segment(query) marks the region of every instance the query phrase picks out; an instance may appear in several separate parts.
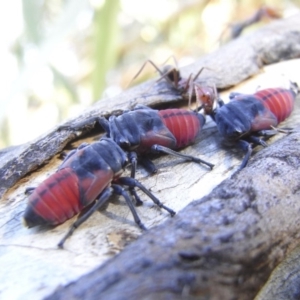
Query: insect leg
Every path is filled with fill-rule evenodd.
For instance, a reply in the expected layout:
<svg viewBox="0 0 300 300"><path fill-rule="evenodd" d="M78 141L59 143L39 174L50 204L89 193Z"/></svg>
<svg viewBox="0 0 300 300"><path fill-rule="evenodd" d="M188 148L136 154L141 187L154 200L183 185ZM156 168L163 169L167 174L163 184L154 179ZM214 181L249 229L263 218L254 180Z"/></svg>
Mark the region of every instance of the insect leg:
<svg viewBox="0 0 300 300"><path fill-rule="evenodd" d="M176 90L178 87L179 82L181 79L180 72L178 68L178 62L175 56L173 55L171 55L161 64L164 65L161 76L157 81L158 82L163 79L166 79ZM166 62L171 58L173 59L175 66L176 67L172 67L171 65L166 65Z"/></svg>
<svg viewBox="0 0 300 300"><path fill-rule="evenodd" d="M262 145L260 146L266 147L268 146L266 142L262 139L258 137L254 136L249 136L248 139L253 143L257 145Z"/></svg>
<svg viewBox="0 0 300 300"><path fill-rule="evenodd" d="M146 228L142 222L141 221L137 213L133 204L132 205L132 200L126 190L122 187L119 185L113 184L111 185L114 194L120 195L124 197L127 204L133 216L135 222L142 230L146 230Z"/></svg>
<svg viewBox="0 0 300 300"><path fill-rule="evenodd" d="M109 186L103 190L89 210L74 222L66 234L61 240L58 244L58 248L63 248L64 242L65 242L67 238L71 236L75 230L77 228L84 222L97 210L107 201L112 194L112 190Z"/></svg>
<svg viewBox="0 0 300 300"><path fill-rule="evenodd" d="M206 165L210 167L210 169L213 169L214 165L199 158L193 156L182 154L178 152L172 150L166 147L159 145L153 145L151 148L151 150L153 150L157 152L161 152L164 153L178 157L182 158L188 161L192 161L197 163L201 163Z"/></svg>
<svg viewBox="0 0 300 300"><path fill-rule="evenodd" d="M191 107L192 99L194 87L194 82L190 83L193 79L192 78L192 74L190 74L187 80L186 85L183 90L186 91L187 91L188 95L188 106L190 110Z"/></svg>
<svg viewBox="0 0 300 300"><path fill-rule="evenodd" d="M194 81L198 80L197 79L204 69L208 69L210 68L202 67L201 67L194 77L193 80Z"/></svg>
<svg viewBox="0 0 300 300"><path fill-rule="evenodd" d="M144 186L138 181L136 179L128 177L121 177L118 179L118 183L124 185L131 187L137 187L143 191L153 202L161 208L164 209L169 212L171 216L175 216L175 212L171 209L167 207L160 202L158 198L157 198Z"/></svg>
<svg viewBox="0 0 300 300"><path fill-rule="evenodd" d="M261 130L256 133L259 135L269 137L276 135L278 132L275 128L273 129L265 130Z"/></svg>
<svg viewBox="0 0 300 300"><path fill-rule="evenodd" d="M142 66L134 77L133 77L128 85L129 87L130 85L133 81L134 80L140 75L142 71L145 67L147 63L150 63L157 71L161 76L164 76L164 74L162 70L152 61L151 60L147 60Z"/></svg>
<svg viewBox="0 0 300 300"><path fill-rule="evenodd" d="M271 126L274 129L264 130L258 131L257 134L265 136L272 136L278 133L278 132L286 134L289 134L293 132L293 128L279 128Z"/></svg>
<svg viewBox="0 0 300 300"><path fill-rule="evenodd" d="M244 140L238 140L237 142L239 147L246 151L246 155L245 155L241 164L238 169L238 171L244 168L247 164L249 160L250 156L252 152L252 148L251 144Z"/></svg>
<svg viewBox="0 0 300 300"><path fill-rule="evenodd" d="M136 169L137 165L137 154L134 152L130 152L129 155L129 159L131 163L131 177L134 178L135 178ZM136 201L136 206L139 206L143 204L143 202L137 194L135 189L131 187L130 186L129 191L130 193Z"/></svg>
<svg viewBox="0 0 300 300"><path fill-rule="evenodd" d="M148 158L144 156L143 156L139 158L140 163L141 163L148 173L152 174L157 173L158 170L157 169L153 162Z"/></svg>

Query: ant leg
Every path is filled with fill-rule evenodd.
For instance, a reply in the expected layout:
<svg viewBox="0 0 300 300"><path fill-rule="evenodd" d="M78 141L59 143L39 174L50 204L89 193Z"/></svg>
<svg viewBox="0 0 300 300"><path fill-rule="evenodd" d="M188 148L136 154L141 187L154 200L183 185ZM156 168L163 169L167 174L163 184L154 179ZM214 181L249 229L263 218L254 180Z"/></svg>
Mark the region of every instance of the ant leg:
<svg viewBox="0 0 300 300"><path fill-rule="evenodd" d="M178 62L175 56L173 54L169 56L162 64L163 65L165 65L167 61L171 58L173 59L176 69L178 69Z"/></svg>
<svg viewBox="0 0 300 300"><path fill-rule="evenodd" d="M103 190L89 210L79 218L73 223L68 231L58 244L58 248L63 248L64 242L72 235L76 228L77 228L83 223L97 210L107 201L112 194L112 190L109 186Z"/></svg>
<svg viewBox="0 0 300 300"><path fill-rule="evenodd" d="M293 128L279 128L272 126L270 127L273 129L267 130L263 130L256 132L260 135L267 136L272 136L278 133L278 132L286 134L290 134L290 133L294 132Z"/></svg>
<svg viewBox="0 0 300 300"><path fill-rule="evenodd" d="M171 209L161 203L158 198L157 198L144 186L138 181L136 179L129 177L121 177L117 180L119 184L124 185L131 187L137 187L143 191L156 205L170 213L171 216L174 216L176 213Z"/></svg>
<svg viewBox="0 0 300 300"><path fill-rule="evenodd" d="M199 68L201 69L198 71L193 79L193 81L196 81L197 79L204 69L209 69L205 67L201 67L203 68Z"/></svg>
<svg viewBox="0 0 300 300"><path fill-rule="evenodd" d="M186 82L186 84L184 88L183 87L183 91L187 91L188 95L188 107L190 110L191 106L192 100L194 88L195 88L194 85L194 81L193 83L192 78L192 74L190 74ZM196 89L195 92L196 94ZM191 82L192 80L192 83Z"/></svg>
<svg viewBox="0 0 300 300"><path fill-rule="evenodd" d="M173 55L172 55L166 59L163 63L162 65L164 65L162 73L163 73L159 79L156 81L158 82L163 79L165 79L176 89L180 88L179 87L179 82L182 78L181 77L180 72L178 68L178 62L175 56ZM172 65L165 65L166 63L172 57L175 65L175 67L172 67ZM185 91L188 89L186 88L182 90Z"/></svg>
<svg viewBox="0 0 300 300"><path fill-rule="evenodd" d="M162 73L163 73L159 79L156 81L158 82L163 79L165 79L176 89L178 89L179 83L179 82L181 79L180 70L179 72L178 65L178 61L177 61L175 56L173 55L171 55L164 61L162 65L164 65ZM173 58L173 62L174 60L175 67L173 67L170 65L165 65L166 63L170 58Z"/></svg>
<svg viewBox="0 0 300 300"><path fill-rule="evenodd" d="M282 128L280 128L272 127L275 132L276 130L276 133L280 132L281 133L289 134L295 132L293 128L286 127Z"/></svg>
<svg viewBox="0 0 300 300"><path fill-rule="evenodd" d="M163 78L164 79L171 85L176 89L178 89L179 82L181 78L178 69L172 68L172 66L171 65L169 69L169 66L167 65L162 72L162 73L161 77L157 80L156 81L156 82L160 82ZM172 77L171 75L172 73Z"/></svg>
<svg viewBox="0 0 300 300"><path fill-rule="evenodd" d="M198 77L199 77L202 72L202 71L206 69L207 70L214 71L214 69L207 67L201 67L199 71L198 71L193 79L193 81L196 81Z"/></svg>
<svg viewBox="0 0 300 300"><path fill-rule="evenodd" d="M113 184L111 185L114 194L120 195L124 197L127 204L133 216L135 222L142 230L146 230L146 228L142 222L141 221L132 203L132 200L126 190L122 187L119 185Z"/></svg>
<svg viewBox="0 0 300 300"><path fill-rule="evenodd" d="M212 169L213 169L214 165L199 158L193 156L182 154L166 147L159 145L153 145L150 149L156 152L160 152L164 153L178 157L182 158L188 161L192 161L197 163L201 163L206 165Z"/></svg>
<svg viewBox="0 0 300 300"><path fill-rule="evenodd" d="M139 76L145 67L147 63L150 63L157 71L162 77L164 74L160 68L151 60L147 59L149 60L146 60L145 62L134 77L133 77L128 85L129 87L133 81L134 80Z"/></svg>

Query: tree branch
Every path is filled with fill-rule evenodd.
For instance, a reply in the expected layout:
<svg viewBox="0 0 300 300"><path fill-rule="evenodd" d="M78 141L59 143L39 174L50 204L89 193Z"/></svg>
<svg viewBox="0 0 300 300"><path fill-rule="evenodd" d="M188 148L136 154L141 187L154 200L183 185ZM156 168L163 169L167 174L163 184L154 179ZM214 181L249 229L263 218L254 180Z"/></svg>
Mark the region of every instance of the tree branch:
<svg viewBox="0 0 300 300"><path fill-rule="evenodd" d="M299 130L252 157L248 167L225 181L210 194L203 198L211 189L228 176L240 161L233 149L224 149L214 124L208 121L202 133L200 142L181 151L190 155L204 156L217 166L211 172L194 163L180 164L180 160L163 156L154 161L160 170L156 175L150 176L139 168L136 177L169 207L179 211L194 199L202 199L193 202L174 218L142 235L137 241L133 242L141 233L135 226L125 205L111 205L105 213L96 213L78 229L66 244L66 251L57 250L55 246L74 219L52 229L38 228L29 230L22 228L20 222L26 203L24 193L25 185L36 185L56 170L59 160L54 158L37 172L21 180L20 179L61 151L70 141L91 142L95 135L88 140L67 130L53 130L33 142L0 153L0 195L13 186L2 198L0 204L1 264L6 271L1 290L4 297L13 293L20 297L44 297L60 284L65 284L77 279L75 283L60 288L49 298L88 299L103 297L110 299L119 298L121 294L133 299L162 297L182 298L205 297L213 299L252 299L268 277L271 271L297 243L299 223L299 147L300 135ZM288 19L274 22L251 35L235 40L217 51L200 59L196 64L182 69L183 76L188 76L190 72L196 73L201 67L208 67L200 77L204 84L216 84L218 88L227 88L259 72L262 65L300 56L300 15ZM139 103L154 106L186 105L178 93L162 83L152 86L153 82L148 82L125 92L117 97L100 101L77 118L70 120L69 124L84 120L89 116L117 114ZM149 229L171 217L145 202L137 211ZM294 113L283 126L294 127L299 124L299 106L296 102ZM108 257L123 249L128 242L132 242L121 254L104 264ZM11 289L13 280L17 280L20 289Z"/></svg>
<svg viewBox="0 0 300 300"><path fill-rule="evenodd" d="M204 71L200 78L202 83L211 85L215 84L217 88L224 89L234 85L259 72L260 68L265 64L269 64L293 58L300 56L300 20L299 15L290 18L274 22L252 34L233 41L214 52L200 59L194 64L182 69L182 74L187 77L192 73L194 74L204 66L211 69ZM0 159L0 176L2 179L0 185L0 197L19 180L28 173L36 169L62 150L68 143L77 137L69 131L59 131L55 128L43 136L32 142L21 146L10 153L10 157L5 159ZM126 109L131 109L134 105L139 104L149 105L155 107L164 104L183 101L177 92L162 84L156 85L149 92L145 93L153 84L153 80L126 91L120 95L111 99L103 99L90 108L85 111L79 116L67 122L71 124L77 121L83 120L90 116L100 115L107 117L113 114L120 113Z"/></svg>
<svg viewBox="0 0 300 300"><path fill-rule="evenodd" d="M116 299L121 295L128 299L192 299L196 298L219 299L252 299L269 276L272 270L283 258L288 251L296 246L300 235L299 231L300 219L299 213L300 207L299 197L300 183L300 127L296 132L258 153L248 167L224 181L207 196L190 204L171 220L151 230L126 248L119 256L67 286L58 288L56 292L46 299L96 299L100 297L107 299Z"/></svg>

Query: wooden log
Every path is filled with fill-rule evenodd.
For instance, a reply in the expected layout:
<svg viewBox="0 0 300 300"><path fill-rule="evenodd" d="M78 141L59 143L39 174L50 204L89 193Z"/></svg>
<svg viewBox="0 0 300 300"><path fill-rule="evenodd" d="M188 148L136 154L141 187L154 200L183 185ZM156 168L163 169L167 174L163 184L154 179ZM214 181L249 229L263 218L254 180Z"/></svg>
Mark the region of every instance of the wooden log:
<svg viewBox="0 0 300 300"><path fill-rule="evenodd" d="M190 204L174 217L140 237L136 242L130 245L112 260L76 281L64 287L60 287L56 292L46 299L51 300L66 299L117 299L121 296L128 299L252 299L268 277L271 271L284 257L292 249L298 244L300 220L299 184L300 180L300 127L296 132L258 153L248 167L224 181L207 196Z"/></svg>
<svg viewBox="0 0 300 300"><path fill-rule="evenodd" d="M5 193L0 202L0 220L1 249L0 264L5 271L1 280L1 295L6 298L41 298L49 294L59 285L65 285L94 269L119 252L129 243L133 243L141 233L135 225L126 206L116 201L104 212L95 214L75 232L71 239L66 243L66 250L61 251L56 248L57 243L64 234L74 219L52 229L38 228L29 230L22 227L20 220L26 205L25 187L36 185L55 171L61 161L54 155L64 149L69 140L74 142L68 146L75 147L83 141L92 142L96 137L95 132L89 137L78 136L69 130L60 131L56 128L30 144L26 144L1 154L0 159L2 180L0 184L1 195ZM150 176L142 169L138 169L137 178L168 206L179 211L194 199L200 199L231 174L239 163L243 154L233 149L226 149L222 146L220 137L213 122L208 121L200 142L183 150L187 154L199 156L217 165L211 173L205 168L192 163L181 164L179 160L162 155L153 162L161 169L155 176ZM200 76L205 84L216 83L220 89L233 85L258 72L265 61L269 63L300 56L300 20L299 15L288 19L276 22L245 38L238 39L219 50L199 60L197 64L182 70L185 77L190 71L197 72L201 66L211 67L214 71L206 71ZM79 118L68 121L71 123L95 115L109 116L140 103L158 107L163 104L167 106L184 105L179 94L166 85L154 85L150 92L145 92L153 82L150 82L128 91L116 98L101 101L86 111ZM218 241L217 234L223 234L222 228L234 230L241 222L252 232L253 221L246 215L254 209L250 208L239 214L231 227L224 226L224 222L212 222L212 227L203 227L204 244L209 248L209 240ZM148 228L154 227L170 217L145 201L144 205L138 208L139 215ZM216 281L235 278L236 268L241 267L239 281L231 283L234 287L243 281L244 261L250 264L253 253L250 246L249 251L245 248L235 266L225 262L224 275ZM210 256L204 252L204 259L193 257L193 252L199 246L192 246L192 252L181 252L179 258L173 253L168 253L172 248L166 250L161 258L155 258L160 262L169 256L176 256L179 261L189 261L197 267L198 261L222 261L219 257ZM274 259L267 260L270 264L252 285L245 284L245 289L252 288L254 294L280 258L274 254ZM293 239L283 247L280 241L289 232L293 233L294 228L287 228L285 233L279 232L274 252L279 251L284 255L287 248L293 247ZM299 126L299 105L293 114L282 126ZM224 246L233 247L237 245L236 236L233 231L233 240L229 239L227 244L219 239L220 251L214 250L221 257ZM168 232L167 240L176 242L180 232L173 235L173 231L167 229L170 223L160 226L161 233ZM214 218L214 208L207 207L207 211L201 212L200 221L204 223L210 221L210 208ZM278 210L279 222L294 220L291 214L282 214L283 210ZM189 217L179 214L180 226L184 226L184 221L196 220L193 214ZM238 181L242 187L240 191L245 193L242 199L249 199L244 181ZM275 184L273 192L280 196L282 186ZM253 248L262 235L253 235ZM189 294L189 280L182 295ZM235 203L233 199L228 209L231 214ZM239 207L247 206L248 202L239 202ZM244 237L244 232L241 227L237 233ZM257 83L250 89L251 93L258 87ZM291 178L296 175L291 171L287 174ZM29 175L24 175L38 168L38 170ZM137 273L138 282L143 274ZM151 249L147 243L143 249ZM178 273L181 267L186 265L179 263ZM13 284L17 284L21 288L15 289ZM268 235L264 234L262 238L269 239ZM234 293L229 287L227 293ZM292 69L297 69L295 61ZM206 277L203 270L200 276ZM228 182L234 187L234 181ZM211 270L205 270L212 276ZM210 282L206 282L208 291ZM269 140L272 144L276 138ZM234 274L228 278L227 273ZM288 79L292 79L288 71ZM197 242L192 236L191 241ZM216 203L221 203L222 197ZM216 221L222 219L219 215ZM277 73L283 74L281 69ZM277 85L273 81L271 86ZM92 286L92 282L86 284Z"/></svg>
<svg viewBox="0 0 300 300"><path fill-rule="evenodd" d="M299 262L300 256L300 247L298 246L275 268L267 282L255 298L255 300L264 300L268 299L285 300L296 300L300 298L300 291L299 287L300 277L300 266Z"/></svg>
<svg viewBox="0 0 300 300"><path fill-rule="evenodd" d="M259 72L262 66L280 61L298 57L300 56L300 24L299 15L290 18L274 22L251 35L235 40L216 51L200 59L194 64L182 69L182 75L188 77L190 73L195 73L203 66L210 68L210 70L205 70L200 78L203 84L215 84L217 88L224 89L234 85ZM0 160L0 176L2 179L0 183L0 197L19 180L27 174L51 159L54 155L62 151L68 143L77 137L70 131L59 131L55 127L53 130L30 143L20 146L11 151L9 156L6 156ZM161 84L154 86L152 81L131 89L111 99L103 99L77 117L69 121L70 124L87 118L90 116L99 115L107 117L112 114L120 113L123 109L130 109L137 104L143 104L155 107L163 103L172 103L181 101L180 95L175 91ZM153 87L150 92L146 92L152 85Z"/></svg>

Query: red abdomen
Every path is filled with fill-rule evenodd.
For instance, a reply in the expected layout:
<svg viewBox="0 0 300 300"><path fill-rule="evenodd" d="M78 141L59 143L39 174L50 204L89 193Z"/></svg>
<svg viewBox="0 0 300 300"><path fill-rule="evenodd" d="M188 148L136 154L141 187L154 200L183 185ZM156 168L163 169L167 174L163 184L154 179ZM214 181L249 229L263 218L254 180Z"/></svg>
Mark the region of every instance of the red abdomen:
<svg viewBox="0 0 300 300"><path fill-rule="evenodd" d="M110 184L113 178L113 172L111 169L101 170L95 170L92 172L80 170L84 173L79 176L74 169L67 167L59 170L39 185L28 198L28 205L25 212L24 219L25 223L29 227L40 225L56 225L64 222L80 212L85 207L92 203L103 190L104 188Z"/></svg>
<svg viewBox="0 0 300 300"><path fill-rule="evenodd" d="M58 171L48 178L37 187L28 198L28 205L25 212L24 219L28 227L45 224L54 225L62 223L69 219L81 211L83 207L80 201L80 195L78 177L72 168L65 168Z"/></svg>
<svg viewBox="0 0 300 300"><path fill-rule="evenodd" d="M290 115L294 107L295 94L291 91L287 89L277 88L271 88L263 90L262 90L255 93L254 95L258 100L262 102L265 107L269 110L277 117L278 123L282 122L283 121Z"/></svg>
<svg viewBox="0 0 300 300"><path fill-rule="evenodd" d="M162 120L165 126L169 129L176 139L177 143L175 148L182 148L194 143L198 138L200 134L202 128L205 123L205 119L203 115L188 110L182 109L165 109L167 110L162 110L158 112L158 113Z"/></svg>

